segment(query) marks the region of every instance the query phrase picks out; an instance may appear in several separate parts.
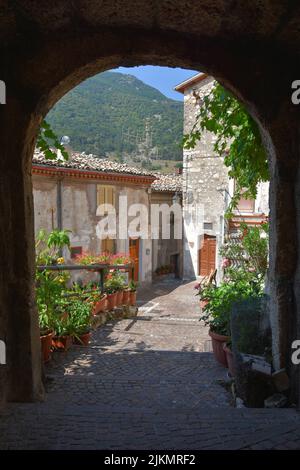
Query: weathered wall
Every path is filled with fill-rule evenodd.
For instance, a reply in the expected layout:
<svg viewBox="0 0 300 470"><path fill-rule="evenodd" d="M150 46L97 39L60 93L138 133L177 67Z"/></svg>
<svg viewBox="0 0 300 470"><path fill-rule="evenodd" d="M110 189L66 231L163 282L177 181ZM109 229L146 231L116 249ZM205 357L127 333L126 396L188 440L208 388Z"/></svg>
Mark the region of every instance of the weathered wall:
<svg viewBox="0 0 300 470"><path fill-rule="evenodd" d="M263 182L265 183L261 183L258 185L257 196L255 203L255 212L260 213L267 215L269 214L269 182Z"/></svg>
<svg viewBox="0 0 300 470"><path fill-rule="evenodd" d="M183 200L185 215L184 227L185 231L184 260L184 279L194 279L198 274L198 252L201 247L202 238L203 234L215 236L220 245L222 230L222 217L225 207L224 189L228 189L228 178L227 171L222 158L216 156L213 148L215 137L212 133L204 132L201 139L193 150L184 150L183 175ZM193 129L204 96L209 93L213 84L213 79L209 77L187 89L184 95L184 133L189 133ZM193 211L197 211L198 220L192 217ZM216 261L217 267L219 262L217 257Z"/></svg>

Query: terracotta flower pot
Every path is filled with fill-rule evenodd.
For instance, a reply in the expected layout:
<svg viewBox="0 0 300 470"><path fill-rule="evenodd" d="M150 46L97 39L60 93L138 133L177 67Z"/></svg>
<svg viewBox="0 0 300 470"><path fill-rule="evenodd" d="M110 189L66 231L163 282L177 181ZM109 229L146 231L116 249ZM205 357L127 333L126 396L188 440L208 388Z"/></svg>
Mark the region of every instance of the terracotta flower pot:
<svg viewBox="0 0 300 470"><path fill-rule="evenodd" d="M117 292L111 294L107 294L107 306L109 311L113 310L116 306L117 300Z"/></svg>
<svg viewBox="0 0 300 470"><path fill-rule="evenodd" d="M130 291L130 305L132 306L136 305L136 295L137 295L136 291Z"/></svg>
<svg viewBox="0 0 300 470"><path fill-rule="evenodd" d="M50 360L51 356L51 349L52 345L53 331L52 331L48 333L40 336L41 346L42 357L44 362L48 362Z"/></svg>
<svg viewBox="0 0 300 470"><path fill-rule="evenodd" d="M209 334L212 339L212 345L213 351L215 358L219 363L225 367L228 367L227 362L226 354L224 350L223 349L223 345L224 341L225 343L229 341L229 336L221 335L214 332L213 333L210 329Z"/></svg>
<svg viewBox="0 0 300 470"><path fill-rule="evenodd" d="M119 290L118 292L117 290L117 300L116 302L117 306L122 306L123 304L123 290Z"/></svg>
<svg viewBox="0 0 300 470"><path fill-rule="evenodd" d="M129 305L130 297L130 291L128 290L124 290L123 293L123 305Z"/></svg>
<svg viewBox="0 0 300 470"><path fill-rule="evenodd" d="M81 335L79 335L79 338L75 337L73 337L73 343L78 345L87 346L89 345L91 337L91 334L92 333L88 332Z"/></svg>
<svg viewBox="0 0 300 470"><path fill-rule="evenodd" d="M69 350L72 344L72 336L68 335L63 335L65 336L56 336L52 338L52 346L57 350L65 351Z"/></svg>
<svg viewBox="0 0 300 470"><path fill-rule="evenodd" d="M223 344L223 349L225 353L229 371L231 376L234 377L235 375L235 369L234 358L232 350L228 347L226 343Z"/></svg>
<svg viewBox="0 0 300 470"><path fill-rule="evenodd" d="M103 311L107 310L107 297L106 295L99 300L99 301L94 304L93 311L93 315L96 315L100 313L101 312L105 312Z"/></svg>

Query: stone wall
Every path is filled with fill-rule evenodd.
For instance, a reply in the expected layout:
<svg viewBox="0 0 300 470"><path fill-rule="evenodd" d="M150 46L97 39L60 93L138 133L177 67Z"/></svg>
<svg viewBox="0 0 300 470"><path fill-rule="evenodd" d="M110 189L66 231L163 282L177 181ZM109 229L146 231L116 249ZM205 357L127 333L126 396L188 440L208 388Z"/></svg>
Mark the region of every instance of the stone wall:
<svg viewBox="0 0 300 470"><path fill-rule="evenodd" d="M221 241L223 230L223 216L225 208L225 198L228 187L228 174L222 158L216 156L213 149L215 137L212 133L204 132L201 139L193 150L184 150L183 185L183 199L185 215L184 273L184 278L193 280L198 274L198 254L204 234L216 236L218 246ZM185 90L184 99L184 133L189 133L194 127L203 97L209 93L213 84L213 79L209 77ZM217 255L216 263L217 267L219 263Z"/></svg>
<svg viewBox="0 0 300 470"><path fill-rule="evenodd" d="M75 180L67 178L61 181L62 204L61 215L63 229L70 230L71 247L82 247L82 251L89 251L95 254L103 251L101 240L97 236L96 227L101 217L96 215L97 205L97 185L102 182L88 182L84 180ZM55 177L33 175L33 186L35 217L35 233L37 234L40 229L44 229L48 232L58 227L58 208L57 201L58 181ZM127 195L128 206L137 203L144 204L149 211L149 196L147 187L125 186L114 183L117 221L119 216L124 217L124 214L119 214L119 195ZM140 240L140 252L139 283L150 283L152 279L152 244L151 239ZM129 239L117 239L115 243L117 252L129 253ZM72 274L72 279L85 281L91 278L91 274L79 272ZM66 261L70 260L70 253L68 249L63 252ZM128 217L129 224L133 217ZM150 225L148 229L150 234Z"/></svg>

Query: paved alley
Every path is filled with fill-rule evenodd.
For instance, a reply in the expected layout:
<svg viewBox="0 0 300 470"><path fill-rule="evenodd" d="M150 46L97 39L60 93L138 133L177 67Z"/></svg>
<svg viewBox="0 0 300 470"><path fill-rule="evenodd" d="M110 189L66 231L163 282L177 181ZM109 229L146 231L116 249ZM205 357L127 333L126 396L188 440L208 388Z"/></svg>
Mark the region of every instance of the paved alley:
<svg viewBox="0 0 300 470"><path fill-rule="evenodd" d="M2 414L0 421L0 449L203 449L300 448L300 418L295 410L268 410L236 409L232 407L230 394L222 385L228 372L214 361L206 328L199 321L200 309L193 290L193 283L183 284L178 281L166 280L140 293L139 306L139 315L135 318L108 324L94 332L91 345L87 348L78 346L66 353L56 353L46 369L47 379L47 397L45 403L31 404L11 404Z"/></svg>

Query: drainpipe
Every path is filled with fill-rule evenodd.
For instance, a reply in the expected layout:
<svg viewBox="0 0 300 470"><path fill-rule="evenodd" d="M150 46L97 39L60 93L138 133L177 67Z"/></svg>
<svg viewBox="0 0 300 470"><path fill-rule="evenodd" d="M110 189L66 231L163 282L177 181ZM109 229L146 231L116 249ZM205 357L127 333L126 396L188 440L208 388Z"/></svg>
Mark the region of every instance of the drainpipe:
<svg viewBox="0 0 300 470"><path fill-rule="evenodd" d="M57 229L61 231L63 229L62 214L62 180L61 178L57 180L57 199L56 203L57 207ZM63 250L61 249L59 249L59 256L62 257L63 255Z"/></svg>
<svg viewBox="0 0 300 470"><path fill-rule="evenodd" d="M58 230L62 230L63 226L62 221L62 180L60 179L58 179L57 184L57 228Z"/></svg>

